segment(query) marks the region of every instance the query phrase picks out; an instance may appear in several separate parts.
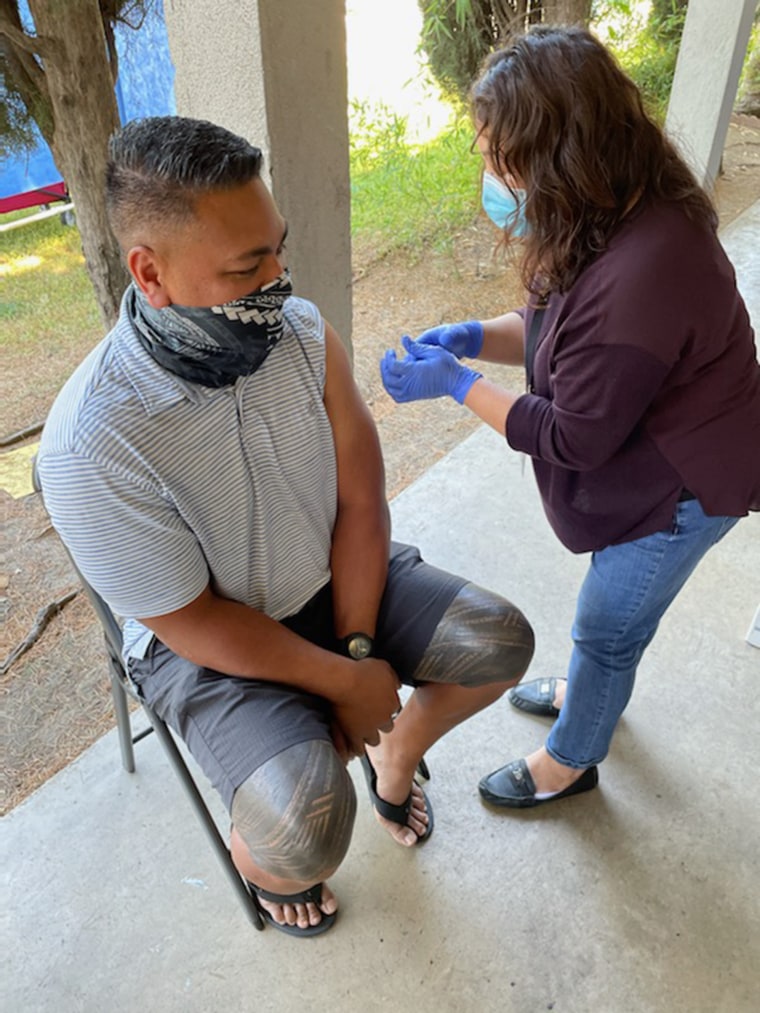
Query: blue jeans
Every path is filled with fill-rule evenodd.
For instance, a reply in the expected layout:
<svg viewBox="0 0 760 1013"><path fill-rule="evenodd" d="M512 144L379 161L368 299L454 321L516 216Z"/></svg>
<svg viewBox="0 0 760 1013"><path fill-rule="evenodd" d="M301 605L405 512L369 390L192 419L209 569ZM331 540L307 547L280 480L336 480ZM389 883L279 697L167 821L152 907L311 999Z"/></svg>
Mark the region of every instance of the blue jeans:
<svg viewBox="0 0 760 1013"><path fill-rule="evenodd" d="M549 754L561 764L580 770L601 762L607 754L616 724L632 693L637 667L665 612L709 548L716 543L736 524L738 517L706 517L696 499L677 503L671 529L593 553L590 567L580 590L572 633L574 644L568 671L567 693L559 715L545 745Z"/></svg>

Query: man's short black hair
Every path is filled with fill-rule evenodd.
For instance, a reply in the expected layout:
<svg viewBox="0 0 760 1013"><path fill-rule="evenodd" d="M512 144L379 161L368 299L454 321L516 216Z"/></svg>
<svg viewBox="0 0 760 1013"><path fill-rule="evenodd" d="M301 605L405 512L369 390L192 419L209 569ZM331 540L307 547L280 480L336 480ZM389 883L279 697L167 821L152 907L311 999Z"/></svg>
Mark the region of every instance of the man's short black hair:
<svg viewBox="0 0 760 1013"><path fill-rule="evenodd" d="M136 242L147 227L176 226L189 220L192 216L194 200L204 192L240 186L259 176L262 162L262 152L243 138L209 121L177 116L164 116L133 120L113 135L109 143L109 158L106 175L106 196L109 219L114 233L125 248Z"/></svg>

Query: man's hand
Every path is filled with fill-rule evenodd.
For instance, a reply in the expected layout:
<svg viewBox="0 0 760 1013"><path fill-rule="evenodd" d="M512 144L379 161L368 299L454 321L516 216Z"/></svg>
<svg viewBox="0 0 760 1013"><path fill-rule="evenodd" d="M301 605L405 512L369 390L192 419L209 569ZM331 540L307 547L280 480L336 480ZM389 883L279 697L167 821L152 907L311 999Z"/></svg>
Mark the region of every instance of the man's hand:
<svg viewBox="0 0 760 1013"><path fill-rule="evenodd" d="M381 659L368 658L360 661L350 661L356 674L351 682L351 687L337 698L332 698L333 713L350 755L355 758L364 754L365 744L374 745L379 744L379 731L391 731L393 724L393 717L401 707L398 692L400 681L391 666Z"/></svg>
<svg viewBox="0 0 760 1013"><path fill-rule="evenodd" d="M380 363L382 380L386 390L396 402L401 403L449 395L462 404L471 387L483 375L460 363L455 356L440 346L415 342L405 335L401 340L407 354L399 360L393 350L388 350Z"/></svg>
<svg viewBox="0 0 760 1013"><path fill-rule="evenodd" d="M420 344L437 345L447 350L457 357L477 358L482 350L484 335L484 327L477 319L453 324L443 324L424 331L416 340Z"/></svg>

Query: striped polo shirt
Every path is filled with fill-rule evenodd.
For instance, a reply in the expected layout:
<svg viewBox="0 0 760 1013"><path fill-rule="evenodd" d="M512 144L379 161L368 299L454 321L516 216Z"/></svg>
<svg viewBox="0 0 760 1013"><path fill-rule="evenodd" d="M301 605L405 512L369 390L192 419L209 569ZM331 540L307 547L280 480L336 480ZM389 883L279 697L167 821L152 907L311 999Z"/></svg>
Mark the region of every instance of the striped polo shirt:
<svg viewBox="0 0 760 1013"><path fill-rule="evenodd" d="M80 365L58 395L45 425L38 457L38 471L46 507L56 529L85 578L123 619L125 656L143 657L153 635L135 619L168 613L189 604L210 584L214 592L280 619L297 612L330 578L330 547L337 506L337 476L332 430L323 399L326 369L324 323L315 305L293 296L284 305L284 335L256 373L218 390L187 382L161 368L142 347L123 309L117 325Z"/></svg>

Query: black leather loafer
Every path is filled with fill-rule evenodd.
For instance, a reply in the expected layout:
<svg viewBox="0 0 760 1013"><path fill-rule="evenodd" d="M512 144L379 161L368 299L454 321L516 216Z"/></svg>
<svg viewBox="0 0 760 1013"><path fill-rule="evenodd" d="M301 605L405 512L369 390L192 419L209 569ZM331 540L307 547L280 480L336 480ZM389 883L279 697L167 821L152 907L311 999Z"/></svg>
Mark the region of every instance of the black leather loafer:
<svg viewBox="0 0 760 1013"><path fill-rule="evenodd" d="M527 808L551 802L593 789L598 783L598 768L593 766L585 770L576 781L563 791L545 798L536 798L536 787L525 760L519 759L508 764L483 778L478 785L480 796L491 805L513 808Z"/></svg>
<svg viewBox="0 0 760 1013"><path fill-rule="evenodd" d="M510 690L507 698L512 705L525 712L542 716L555 717L559 716L559 709L555 707L553 702L555 698L558 678L550 677L519 684Z"/></svg>

